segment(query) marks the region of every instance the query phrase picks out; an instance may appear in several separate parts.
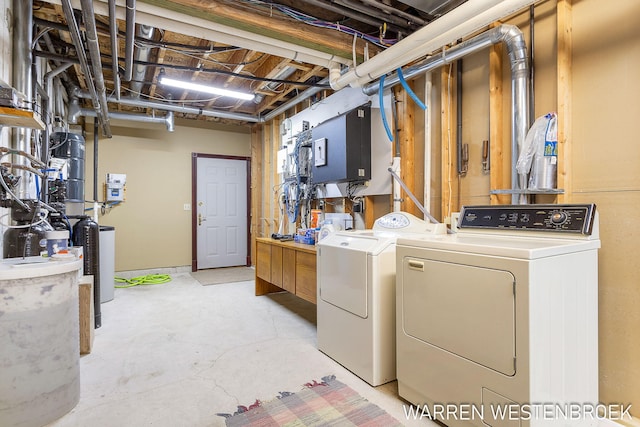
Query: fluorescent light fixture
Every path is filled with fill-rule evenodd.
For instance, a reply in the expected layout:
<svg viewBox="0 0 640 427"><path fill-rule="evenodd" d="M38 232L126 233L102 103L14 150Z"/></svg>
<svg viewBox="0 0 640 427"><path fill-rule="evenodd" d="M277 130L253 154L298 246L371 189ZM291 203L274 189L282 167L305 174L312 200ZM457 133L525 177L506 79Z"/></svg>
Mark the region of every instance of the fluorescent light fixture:
<svg viewBox="0 0 640 427"><path fill-rule="evenodd" d="M253 100L256 95L252 94L235 91L189 82L177 80L161 76L158 81L164 85L176 87L188 90L198 91L215 95L226 96L244 100Z"/></svg>

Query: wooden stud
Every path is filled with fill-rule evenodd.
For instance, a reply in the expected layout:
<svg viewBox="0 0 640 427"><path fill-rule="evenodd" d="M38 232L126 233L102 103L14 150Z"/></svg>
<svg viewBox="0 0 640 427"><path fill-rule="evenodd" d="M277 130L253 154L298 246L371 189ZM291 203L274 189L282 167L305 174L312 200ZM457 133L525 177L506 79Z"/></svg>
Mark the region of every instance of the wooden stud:
<svg viewBox="0 0 640 427"><path fill-rule="evenodd" d="M398 100L398 116L399 126L398 137L400 142L401 174L402 179L412 193L418 197L418 192L416 186L416 169L415 156L415 135L414 131L415 125L415 105L406 91L400 88L396 92L396 97ZM401 205L401 210L415 215L421 218L423 214L406 193L402 190L401 195L402 200Z"/></svg>
<svg viewBox="0 0 640 427"><path fill-rule="evenodd" d="M280 125L284 116L281 115L273 119L271 143L271 164L269 169L270 175L270 185L268 191L272 205L271 217L272 221L271 223L272 227L269 235L277 232L280 219L280 210L277 192L273 191L279 186L279 177L276 166L277 162L277 153L280 148L281 143L280 140Z"/></svg>
<svg viewBox="0 0 640 427"><path fill-rule="evenodd" d="M489 102L489 126L490 162L490 190L506 189L511 187L510 180L510 168L505 168L504 165L510 164L510 160L505 154L505 142L503 136L503 90L502 75L503 65L502 44L497 44L489 47L489 83L490 87ZM507 194L497 195L493 194L490 197L491 204L511 204L511 196Z"/></svg>
<svg viewBox="0 0 640 427"><path fill-rule="evenodd" d="M443 223L447 220L455 209L453 202L454 195L458 191L457 186L458 186L453 165L456 163L456 152L455 148L456 134L456 118L453 112L456 107L455 86L455 65L451 64L441 68L441 136L442 156L441 163L442 167L441 194L442 192L441 212Z"/></svg>
<svg viewBox="0 0 640 427"><path fill-rule="evenodd" d="M255 241L257 237L263 236L262 231L262 224L260 220L262 216L262 207L263 203L261 181L262 183L261 175L263 168L262 166L263 162L263 125L259 124L254 124L251 130L251 222L251 258L255 265L256 256L255 249L256 245Z"/></svg>
<svg viewBox="0 0 640 427"><path fill-rule="evenodd" d="M557 196L558 203L570 203L572 199L571 160L572 120L572 105L571 101L572 81L572 0L557 0L557 100L558 109L557 126L558 154L557 177L557 187L565 190L563 194Z"/></svg>

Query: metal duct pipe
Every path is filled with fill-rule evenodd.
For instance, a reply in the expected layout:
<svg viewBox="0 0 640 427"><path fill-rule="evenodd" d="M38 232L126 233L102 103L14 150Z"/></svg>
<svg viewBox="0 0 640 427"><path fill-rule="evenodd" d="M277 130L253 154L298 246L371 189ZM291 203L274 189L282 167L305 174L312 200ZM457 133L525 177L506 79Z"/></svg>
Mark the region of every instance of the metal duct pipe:
<svg viewBox="0 0 640 427"><path fill-rule="evenodd" d="M81 0L82 10L84 20L87 43L91 58L91 62L93 70L96 89L100 106L99 115L98 117L102 126L103 133L108 139L112 136L110 131L108 109L108 105L106 97L106 89L102 69L102 65L95 18L95 14L92 0Z"/></svg>
<svg viewBox="0 0 640 427"><path fill-rule="evenodd" d="M267 122L271 120L280 114L284 113L284 112L314 95L324 90L324 88L315 87L311 87L303 92L293 99L281 105L270 112L263 117L260 118L259 122ZM325 78L318 83L324 84L329 82L329 78Z"/></svg>
<svg viewBox="0 0 640 427"><path fill-rule="evenodd" d="M526 46L522 32L516 26L504 24L459 44L403 71L406 80L444 65L497 43L504 42L510 59L512 89L511 93L512 109L511 134L512 172L512 189L517 190L524 188L519 181L518 175L515 167L520 150L529 128L529 75ZM391 87L399 82L399 77L395 74L385 79L384 89ZM363 88L363 92L368 95L376 93L379 88L378 84L371 83ZM512 195L512 203L516 204L520 201L517 195Z"/></svg>
<svg viewBox="0 0 640 427"><path fill-rule="evenodd" d="M119 120L140 122L143 123L153 123L165 125L168 131L172 133L175 129L174 120L174 113L170 111L163 117L149 116L145 114L124 113L118 112L110 112L109 115L110 119ZM74 121L79 117L96 117L96 112L90 109L79 109L74 111Z"/></svg>
<svg viewBox="0 0 640 427"><path fill-rule="evenodd" d="M32 14L33 0L13 0L13 43L12 86L19 92L24 94L31 108L33 93L32 80L32 57L31 42L33 35ZM14 128L12 134L11 147L16 150L31 153L30 142L32 131L28 128ZM15 174L21 177L17 193L18 199L28 199L36 197L29 197L28 174L25 170L18 169ZM18 165L28 166L28 160L22 156L18 156L11 162Z"/></svg>
<svg viewBox="0 0 640 427"><path fill-rule="evenodd" d="M460 6L425 26L388 49L341 75L335 65L330 74L330 82L333 89L338 90L347 86L362 86L385 74L417 59L433 52L492 23L533 3L537 0L469 0Z"/></svg>
<svg viewBox="0 0 640 427"><path fill-rule="evenodd" d="M91 100L94 108L98 114L101 114L101 106L96 89L91 71L88 62L80 34L80 30L76 21L71 3L71 0L62 0L62 7L69 29L70 34L79 60L86 84L89 90Z"/></svg>
<svg viewBox="0 0 640 427"><path fill-rule="evenodd" d="M53 82L55 77L62 73L73 65L72 63L65 63L59 67L45 74L45 87L47 92L48 100L48 111L52 118L55 114L54 109ZM52 119L49 124L52 125Z"/></svg>
<svg viewBox="0 0 640 427"><path fill-rule="evenodd" d="M190 107L162 102L152 101L148 101L141 99L130 97L121 97L120 101L113 97L109 97L107 101L130 106L182 113L201 115L207 117L214 117L258 123L262 121L259 117L247 114L239 113L235 113L224 111L206 110L195 107ZM87 92L77 89L75 89L73 95L79 98L87 99L91 97Z"/></svg>
<svg viewBox="0 0 640 427"><path fill-rule="evenodd" d="M130 87L133 92L135 97L139 97L143 88L147 66L139 64L135 64L131 80ZM152 48L144 46L138 46L134 55L134 63L137 61L149 62ZM147 25L138 25L136 36L144 39L151 40L154 34L155 28Z"/></svg>
<svg viewBox="0 0 640 427"><path fill-rule="evenodd" d="M116 13L116 0L108 0L109 14L109 20L110 34L112 58L112 69L114 85L114 92L117 99L119 100L121 88L119 70L118 55L119 45L117 36L118 32L117 18Z"/></svg>
<svg viewBox="0 0 640 427"><path fill-rule="evenodd" d="M126 0L126 24L125 47L125 58L124 81L131 81L133 73L133 60L134 52L136 9L136 0Z"/></svg>
<svg viewBox="0 0 640 427"><path fill-rule="evenodd" d="M45 164L48 164L49 158L49 140L53 125L53 118L55 115L55 108L54 104L57 100L59 102L61 97L60 93L58 92L56 97L54 97L54 78L73 65L70 63L66 63L59 67L46 73L44 77L45 81L45 88L47 92L47 109L48 119L47 117L43 141L42 159Z"/></svg>

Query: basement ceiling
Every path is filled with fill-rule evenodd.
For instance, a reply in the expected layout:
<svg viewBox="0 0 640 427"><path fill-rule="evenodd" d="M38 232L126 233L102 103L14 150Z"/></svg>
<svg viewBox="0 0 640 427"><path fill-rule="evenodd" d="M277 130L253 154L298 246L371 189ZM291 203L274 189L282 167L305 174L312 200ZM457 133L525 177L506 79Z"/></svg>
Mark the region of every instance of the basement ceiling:
<svg viewBox="0 0 640 427"><path fill-rule="evenodd" d="M80 87L80 107L96 112L96 100L90 99L92 85L102 78L109 112L163 115L157 104L190 107L187 112L177 112L175 116L198 120L246 122L243 117L262 117L312 87L330 91L326 81L329 62L337 62L347 66L373 56L463 3L465 0L290 0L267 1L255 0L125 0L115 1L117 33L111 33L109 4L107 0L89 2L96 23L85 23L87 2L78 0L33 0L35 55L48 58L53 69L69 61L73 65L61 76L68 91L73 87ZM160 75L184 81L201 83L256 94L254 100L240 100L188 90L172 88L159 84ZM102 76L87 75L78 58L84 55L91 64L90 37L92 24L97 31ZM79 30L75 44L64 7L65 3L70 4ZM112 35L117 36L117 74L113 66ZM136 36L127 44L127 29ZM126 4L135 12L127 17ZM121 100L134 100L125 105Z"/></svg>

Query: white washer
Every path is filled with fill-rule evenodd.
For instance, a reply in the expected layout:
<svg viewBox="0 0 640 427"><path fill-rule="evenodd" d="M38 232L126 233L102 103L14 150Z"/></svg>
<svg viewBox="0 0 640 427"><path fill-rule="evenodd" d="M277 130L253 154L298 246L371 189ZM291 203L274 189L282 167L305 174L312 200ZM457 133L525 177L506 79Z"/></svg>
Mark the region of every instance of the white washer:
<svg viewBox="0 0 640 427"><path fill-rule="evenodd" d="M525 205L521 206L475 206L463 208L460 216L459 231L456 235L397 239L397 375L400 396L433 414L444 405L452 405L450 413L441 413L439 419L447 425L508 426L591 426L593 420L585 413L572 417L559 412L569 404L579 404L581 412L598 403L598 290L597 251L600 246L595 205ZM513 408L520 412L507 416L495 415L498 408ZM467 409L474 411L453 413Z"/></svg>
<svg viewBox="0 0 640 427"><path fill-rule="evenodd" d="M335 232L322 239L317 245L317 337L319 349L373 386L380 385L395 379L395 271L396 266L395 243L398 236L414 233L441 232L442 228L424 221L408 213L398 212L383 216L376 221L372 230Z"/></svg>

